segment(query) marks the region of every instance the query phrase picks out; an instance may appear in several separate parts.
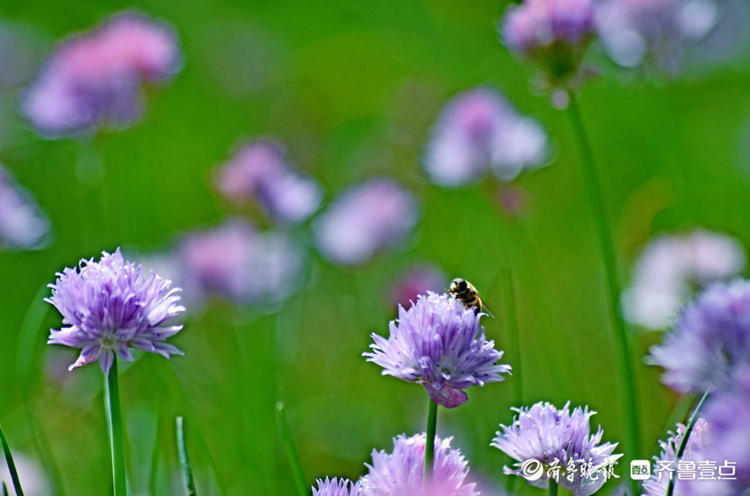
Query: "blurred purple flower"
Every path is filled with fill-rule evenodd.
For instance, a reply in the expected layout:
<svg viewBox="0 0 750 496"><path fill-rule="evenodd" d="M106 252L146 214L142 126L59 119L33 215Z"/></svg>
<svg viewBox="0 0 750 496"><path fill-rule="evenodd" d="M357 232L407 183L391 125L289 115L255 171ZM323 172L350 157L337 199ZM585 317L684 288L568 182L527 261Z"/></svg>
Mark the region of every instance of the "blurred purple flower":
<svg viewBox="0 0 750 496"><path fill-rule="evenodd" d="M166 325L168 321L186 310L180 304L179 288L171 288L171 281L163 279L154 273L146 276L140 266L125 261L118 248L112 255L104 251L100 261L82 260L77 268L65 268L62 273L58 273L56 282L50 286L53 295L45 300L54 306L62 315L64 327L58 330L52 329L48 343L83 349L78 360L70 366L69 371L99 360L101 368L107 375L115 356L128 361L133 361L130 347L159 354L167 358L174 354L183 355L179 349L164 341L182 330L182 325Z"/></svg>
<svg viewBox="0 0 750 496"><path fill-rule="evenodd" d="M599 35L607 52L616 63L625 67L635 67L648 60L660 68L673 72L679 67L680 60L686 47L706 36L718 22L719 8L715 0L606 0L597 10L596 22Z"/></svg>
<svg viewBox="0 0 750 496"><path fill-rule="evenodd" d="M730 283L713 285L698 296L696 300L687 307L675 327L665 338L663 344L651 347L648 359L650 364L661 366L666 370L661 377L663 382L680 393L703 392L713 387L721 388L729 384L733 375L741 368L750 364L750 281L736 280Z"/></svg>
<svg viewBox="0 0 750 496"><path fill-rule="evenodd" d="M425 153L425 168L432 181L442 186L459 186L479 179L489 168L503 181L514 179L523 169L542 165L548 154L547 137L537 122L519 115L498 91L488 88L477 88L458 95L445 107L434 128Z"/></svg>
<svg viewBox="0 0 750 496"><path fill-rule="evenodd" d="M400 306L398 318L390 322L388 339L372 333L371 351L363 354L370 361L383 367L382 375L390 375L406 381L423 384L433 400L450 409L466 402L468 397L464 389L474 385L482 386L486 383L504 381L502 374L510 374L510 365L497 363L504 354L494 348L494 340L487 341L479 319L484 315L466 307L463 303L451 296L429 292L418 297L414 305L407 310Z"/></svg>
<svg viewBox="0 0 750 496"><path fill-rule="evenodd" d="M372 450L372 464L367 464L368 472L359 482L364 496L480 496L474 485L466 480L469 470L467 462L459 450L450 447L452 438L441 439L436 436L434 465L431 480L426 483L424 477L424 452L426 435L422 433L409 437L402 434L393 439L394 447L390 454L383 451Z"/></svg>
<svg viewBox="0 0 750 496"><path fill-rule="evenodd" d="M675 432L668 432L668 438L664 441L659 441L661 451L659 455L655 456L651 478L643 482L643 496L666 496L670 479L675 477L674 495L681 496L691 494L701 486L706 485L715 486L712 484L703 482L683 480L677 478L676 453L682 441L685 431L685 426L677 423ZM694 426L681 459L687 462L699 462L705 460L704 450L709 444L713 430L703 418L699 418Z"/></svg>
<svg viewBox="0 0 750 496"><path fill-rule="evenodd" d="M41 135L52 138L85 132L95 132L98 127L106 123L118 126L132 124L141 114L141 83L163 81L180 70L181 59L175 33L169 26L136 12L125 12L116 15L93 30L72 36L58 45L35 80L22 97L22 111Z"/></svg>
<svg viewBox="0 0 750 496"><path fill-rule="evenodd" d="M576 407L571 414L569 401L560 411L548 402L540 402L526 408L513 408L518 414L511 426L500 425L502 430L497 432L491 444L519 462L516 469L504 467L504 473L522 476L529 475L520 468L523 462L534 459L541 463L544 470L539 478L533 481L525 476L531 485L542 488L548 487L547 469L552 465L559 464L560 468L559 484L569 490L576 496L587 496L599 490L607 478L595 470L591 476L583 478L580 464L584 463L598 470L606 470L607 466L614 464L622 455L613 453L618 443L601 443L603 432L600 426L595 434L590 434L590 418L597 412L589 411L587 407ZM575 471L566 472L569 463L575 464Z"/></svg>
<svg viewBox="0 0 750 496"><path fill-rule="evenodd" d="M410 269L396 281L391 289L391 296L390 300L393 305L400 305L408 310L417 299L418 295L427 293L429 291L439 291L444 290L447 286L447 278L445 274L436 268L429 265L416 265Z"/></svg>
<svg viewBox="0 0 750 496"><path fill-rule="evenodd" d="M329 479L327 476L325 480L317 479L316 482L317 487L313 487L312 492L312 496L359 496L362 494L358 485L353 483L349 480L344 478L338 479L337 478Z"/></svg>
<svg viewBox="0 0 750 496"><path fill-rule="evenodd" d="M746 261L742 246L734 239L722 234L699 229L688 233L673 235L661 235L655 238L646 245L635 264L634 275L630 287L623 292L622 301L625 316L630 321L652 329L662 329L672 324L680 308L687 300L695 287L702 287L709 283L727 279L738 274L745 266Z"/></svg>
<svg viewBox="0 0 750 496"><path fill-rule="evenodd" d="M183 282L187 299L201 301L212 295L217 295L239 303L277 303L293 292L300 283L303 260L303 254L299 246L283 232L259 232L249 223L238 220L231 220L217 227L191 233L183 239L178 248L178 255L183 271Z"/></svg>
<svg viewBox="0 0 750 496"><path fill-rule="evenodd" d="M313 179L293 170L285 160L282 148L274 142L261 140L241 145L229 161L222 165L218 172L216 180L219 191L232 201L241 202L254 201L270 216L276 220L284 222L297 222L305 220L318 208L321 198L321 191L319 186Z"/></svg>
<svg viewBox="0 0 750 496"><path fill-rule="evenodd" d="M415 199L411 193L393 181L386 179L373 179L345 191L316 221L313 227L318 247L323 255L334 263L345 265L357 265L366 262L379 251L392 246L403 240L415 226L418 216L418 208Z"/></svg>
<svg viewBox="0 0 750 496"><path fill-rule="evenodd" d="M50 229L49 222L28 193L18 186L8 172L0 165L0 244L15 249L33 249L43 247L47 242Z"/></svg>
<svg viewBox="0 0 750 496"><path fill-rule="evenodd" d="M566 79L575 74L588 44L594 35L594 3L590 0L524 0L522 4L509 7L502 23L500 30L503 42L513 51L540 64L553 83L564 83Z"/></svg>

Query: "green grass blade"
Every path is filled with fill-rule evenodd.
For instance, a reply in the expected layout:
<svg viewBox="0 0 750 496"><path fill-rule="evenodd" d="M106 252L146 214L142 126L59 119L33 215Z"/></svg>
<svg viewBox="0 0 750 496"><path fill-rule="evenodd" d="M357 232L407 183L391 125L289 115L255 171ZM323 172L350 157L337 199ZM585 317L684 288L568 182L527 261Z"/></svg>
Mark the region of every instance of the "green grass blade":
<svg viewBox="0 0 750 496"><path fill-rule="evenodd" d="M2 496L9 496L7 486L5 482L3 482L2 485Z"/></svg>
<svg viewBox="0 0 750 496"><path fill-rule="evenodd" d="M276 404L276 419L279 433L285 446L298 492L299 496L309 496L310 492L308 488L305 476L294 444L293 439L288 423L283 402L279 401Z"/></svg>
<svg viewBox="0 0 750 496"><path fill-rule="evenodd" d="M2 428L0 425L0 441L5 457L11 479L17 496L23 496L23 492L11 451Z"/></svg>
<svg viewBox="0 0 750 496"><path fill-rule="evenodd" d="M32 403L32 372L38 370L35 364L39 344L46 341L46 329L42 330L42 325L51 306L43 300L49 291L46 284L36 292L27 309L20 328L17 356L17 374L24 409L28 426L34 446L47 472L52 479L54 494L64 495L59 468L52 454L47 436L37 422Z"/></svg>
<svg viewBox="0 0 750 496"><path fill-rule="evenodd" d="M187 496L197 496L197 493L193 476L188 457L185 439L184 422L181 416L176 417L177 445L179 460L183 475L183 479Z"/></svg>
<svg viewBox="0 0 750 496"><path fill-rule="evenodd" d="M699 414L704 404L711 394L711 388L701 396L691 414L686 425L682 438L675 455L675 464L678 464L682 458L686 449L692 431L699 417ZM673 477L670 478L667 488L666 496L673 496L675 489L675 481Z"/></svg>

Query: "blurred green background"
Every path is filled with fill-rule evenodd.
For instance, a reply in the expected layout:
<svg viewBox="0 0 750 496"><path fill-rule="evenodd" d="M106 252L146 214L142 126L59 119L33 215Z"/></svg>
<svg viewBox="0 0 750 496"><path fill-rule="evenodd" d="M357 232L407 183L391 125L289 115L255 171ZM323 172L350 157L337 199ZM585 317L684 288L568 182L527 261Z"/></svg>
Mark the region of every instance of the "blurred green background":
<svg viewBox="0 0 750 496"><path fill-rule="evenodd" d="M50 309L36 335L29 386L19 370L19 331L34 295L63 267L118 246L145 251L163 249L186 230L220 222L228 213L210 186L211 171L241 138L270 134L286 144L291 162L322 181L329 197L351 184L374 175L394 176L418 194L423 217L410 243L357 269L341 269L313 258L309 286L272 315L218 303L190 320L174 341L187 355L170 361L147 355L122 372L121 384L127 429L132 494L180 494L172 420L177 413L186 416L191 454L201 494L292 494L294 486L274 425L273 404L284 399L304 467L310 479L326 474L358 477L373 448L390 449L392 435L423 431L427 400L422 388L385 376L361 357L373 330L383 334L395 311L384 296L391 281L413 262L428 261L476 283L497 318L485 320L488 335L508 349L506 290L498 271L510 267L515 279L522 357L506 352L505 361L518 368L507 382L470 390L467 405L440 413L439 434L450 435L471 461L472 473L499 487L504 456L488 444L499 422L510 422L516 382L522 383L524 404L540 400L590 405L610 442L622 439L615 348L607 318L602 265L567 117L530 90L531 69L518 63L498 42L495 27L506 5L497 1L403 1L255 2L153 0L145 2L2 2L0 20L30 35L38 62L61 36L92 26L111 13L131 6L173 22L178 31L187 64L173 82L151 95L143 122L127 130L105 134L90 145L102 155L106 168L101 184L79 186L75 171L83 146L72 140L45 141L35 136L15 113L18 89L2 93L0 160L35 197L52 221L55 238L46 250L0 253L0 419L16 451L39 459L21 397L30 397L34 419L46 436L67 495L106 495L110 482L99 368L92 365L59 379L45 372L75 359L74 351L44 346L48 328L59 326L59 316ZM594 49L591 59L599 62L603 74L584 89L580 105L590 132L625 277L637 250L657 231L702 226L735 234L745 245L750 241L748 129L750 114L750 64L747 57L673 80L622 78ZM482 83L499 87L519 110L540 119L556 144L556 158L549 167L525 174L514 183L529 196L524 214L512 218L497 208L494 180L451 191L427 184L419 160L432 122L449 96ZM659 335L640 332L634 336L645 459L655 453L677 399L640 360ZM97 189L105 192L101 209Z"/></svg>

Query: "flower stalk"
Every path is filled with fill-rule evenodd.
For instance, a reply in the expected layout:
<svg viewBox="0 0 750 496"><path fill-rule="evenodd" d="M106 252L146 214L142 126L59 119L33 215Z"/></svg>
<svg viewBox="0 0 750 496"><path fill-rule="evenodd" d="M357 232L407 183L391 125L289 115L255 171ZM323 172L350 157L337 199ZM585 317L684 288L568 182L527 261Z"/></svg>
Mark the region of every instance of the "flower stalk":
<svg viewBox="0 0 750 496"><path fill-rule="evenodd" d="M431 397L429 400L426 433L424 461L424 468L425 480L428 480L432 473L434 462L435 440L437 424L437 415L438 405Z"/></svg>
<svg viewBox="0 0 750 496"><path fill-rule="evenodd" d="M556 481L552 478L550 478L549 481L548 492L549 496L557 496L558 494L558 485Z"/></svg>
<svg viewBox="0 0 750 496"><path fill-rule="evenodd" d="M105 406L110 448L113 482L113 492L114 496L127 496L126 471L125 467L123 433L119 390L117 358L115 356L109 373L105 375Z"/></svg>
<svg viewBox="0 0 750 496"><path fill-rule="evenodd" d="M640 456L639 421L635 378L631 359L629 337L619 303L621 291L614 245L612 241L598 177L590 145L575 94L571 91L568 112L572 127L578 143L584 179L602 255L605 271L608 301L619 358L619 366L624 418L624 430L627 441L627 448L625 465L629 467L629 461ZM631 481L632 494L637 494L637 481Z"/></svg>

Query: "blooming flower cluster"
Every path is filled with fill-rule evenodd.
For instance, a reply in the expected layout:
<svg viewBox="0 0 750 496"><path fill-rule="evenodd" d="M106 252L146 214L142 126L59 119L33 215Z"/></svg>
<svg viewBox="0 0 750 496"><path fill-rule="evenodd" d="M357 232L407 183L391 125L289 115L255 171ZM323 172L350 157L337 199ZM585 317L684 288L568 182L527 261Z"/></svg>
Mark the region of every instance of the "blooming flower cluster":
<svg viewBox="0 0 750 496"><path fill-rule="evenodd" d="M498 91L488 88L477 88L458 95L446 106L434 128L425 153L424 166L430 178L434 183L445 186L459 186L478 179L490 170L500 179L505 181L513 179L524 169L543 165L548 156L547 137L539 124L532 119L519 115Z"/></svg>
<svg viewBox="0 0 750 496"><path fill-rule="evenodd" d="M502 40L511 50L523 57L530 59L543 67L551 85L565 87L577 71L589 42L593 39L595 28L594 3L590 0L525 0L522 4L509 7L500 29Z"/></svg>
<svg viewBox="0 0 750 496"><path fill-rule="evenodd" d="M703 412L704 421L699 421L688 440L684 460L727 462L733 465L731 477L708 480L687 480L678 482L676 494L688 496L732 496L742 494L750 485L750 394L750 281L738 280L728 283L715 284L703 292L684 311L674 330L667 335L663 344L652 347L649 360L665 369L662 379L667 385L680 392L702 392L708 400ZM663 451L659 459L674 460L675 448L684 430L678 426L677 435L662 445ZM647 496L662 496L663 485L650 480L644 487L648 492Z"/></svg>
<svg viewBox="0 0 750 496"><path fill-rule="evenodd" d="M425 296L421 295L409 310L399 307L398 319L391 321L389 327L390 334L388 339L373 333L372 351L364 353L368 360L383 367L383 375L390 375L406 381L422 384L435 402L451 409L466 402L468 397L464 390L470 386L502 381L511 370L510 365L497 363L504 353L494 348L494 341L486 339L480 320L483 314L477 313L452 296L428 292Z"/></svg>
<svg viewBox="0 0 750 496"><path fill-rule="evenodd" d="M740 368L750 365L750 281L737 280L726 284L716 284L710 287L685 309L675 328L665 338L664 343L651 348L649 362L665 369L662 379L665 384L682 393L707 391L712 388L725 388Z"/></svg>
<svg viewBox="0 0 750 496"><path fill-rule="evenodd" d="M341 479L335 477L331 479L327 477L325 480L319 479L316 481L316 485L312 490L313 496L361 496L361 489L358 484L353 484L350 480L341 478Z"/></svg>
<svg viewBox="0 0 750 496"><path fill-rule="evenodd" d="M478 496L475 485L466 480L469 471L468 464L458 449L451 448L451 438L441 439L435 438L435 457L433 471L429 483L425 485L424 466L425 434L408 437L402 434L393 439L393 453L372 450L372 464L367 464L368 472L360 482L365 496L415 495L422 496L432 495L441 496Z"/></svg>
<svg viewBox="0 0 750 496"><path fill-rule="evenodd" d="M570 464L586 463L595 468L600 469L614 464L622 455L614 454L617 443L602 443L603 432L600 426L595 433L591 434L590 419L595 413L587 408L576 407L571 413L569 402L559 410L550 403L540 402L530 407L513 409L519 414L510 426L500 425L501 429L493 440L491 444L519 462L515 469L506 466L503 471L507 474L527 476L520 466L528 460L537 460L544 469L559 463L562 473L559 478L559 484L571 491L575 496L587 496L599 490L607 478L599 473L586 474L578 470L568 474L564 474ZM549 477L545 471L535 480L528 479L530 484L543 488L547 486Z"/></svg>
<svg viewBox="0 0 750 496"><path fill-rule="evenodd" d="M164 81L177 72L182 64L175 34L169 26L136 12L126 12L117 15L91 31L74 36L60 43L24 96L22 104L23 112L40 134L52 138L84 132L94 132L103 124L122 126L132 123L141 113L141 84Z"/></svg>
<svg viewBox="0 0 750 496"><path fill-rule="evenodd" d="M323 255L334 263L345 265L358 265L367 261L378 252L396 244L405 238L417 222L418 214L417 204L412 194L390 179L372 179L346 191L319 217L315 221L313 228L318 247Z"/></svg>
<svg viewBox="0 0 750 496"><path fill-rule="evenodd" d="M714 0L608 0L600 5L597 11L597 30L605 48L612 59L618 64L625 67L636 67L649 60L658 67L670 71L677 70L684 48L705 37L718 22L720 8Z"/></svg>
<svg viewBox="0 0 750 496"><path fill-rule="evenodd" d="M46 243L50 229L49 222L28 193L18 186L11 176L4 168L0 165L0 244L14 249L27 249L40 248Z"/></svg>
<svg viewBox="0 0 750 496"><path fill-rule="evenodd" d="M271 141L260 140L240 146L229 161L218 170L216 181L219 189L230 200L238 202L253 202L260 206L269 217L281 222L298 222L307 219L317 208L321 199L321 189L313 179L293 170L286 161L281 146Z"/></svg>
<svg viewBox="0 0 750 496"><path fill-rule="evenodd" d="M181 355L181 350L164 341L182 330L182 325L170 324L170 320L186 310L180 303L179 288L171 288L171 282L153 273L146 275L138 265L125 261L119 249L112 254L103 251L100 261L82 260L78 268L65 268L62 273L58 273L56 282L50 285L53 294L45 300L53 305L62 315L63 328L51 331L49 343L82 349L79 358L70 366L70 370L99 360L101 368L107 375L116 356L124 360L133 361L131 348L159 354L167 358L174 354Z"/></svg>
<svg viewBox="0 0 750 496"><path fill-rule="evenodd" d="M709 283L727 279L738 274L745 266L746 260L741 245L734 239L722 234L699 229L685 234L667 234L659 236L648 243L637 260L631 285L623 294L622 301L625 316L630 321L652 329L666 328L675 319L680 308L688 299L694 287L703 287Z"/></svg>
<svg viewBox="0 0 750 496"><path fill-rule="evenodd" d="M318 487L313 489L313 496L480 496L475 484L467 479L469 471L467 462L459 450L451 447L452 438L441 439L436 436L434 466L430 479L425 482L424 469L425 433L408 437L402 434L393 439L393 452L372 450L372 464L366 464L368 471L356 484L346 480L335 479L318 480Z"/></svg>

